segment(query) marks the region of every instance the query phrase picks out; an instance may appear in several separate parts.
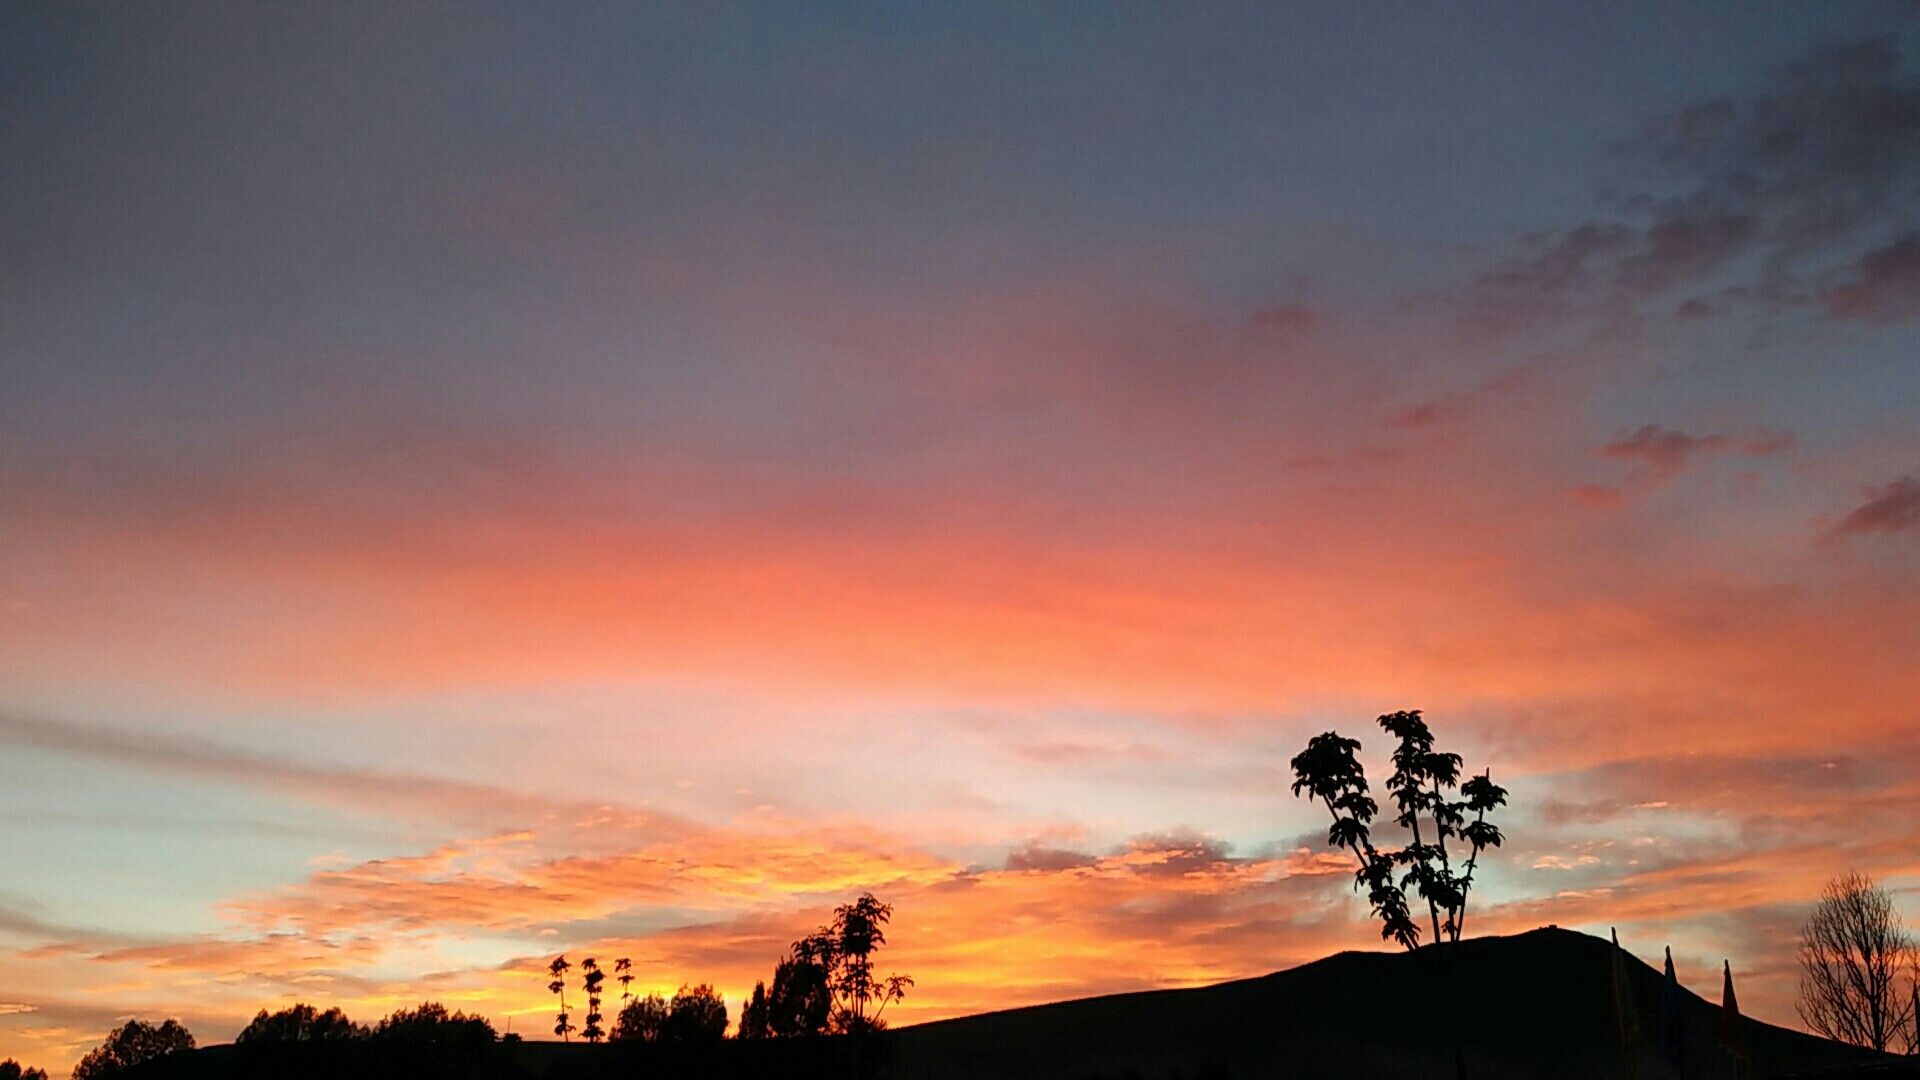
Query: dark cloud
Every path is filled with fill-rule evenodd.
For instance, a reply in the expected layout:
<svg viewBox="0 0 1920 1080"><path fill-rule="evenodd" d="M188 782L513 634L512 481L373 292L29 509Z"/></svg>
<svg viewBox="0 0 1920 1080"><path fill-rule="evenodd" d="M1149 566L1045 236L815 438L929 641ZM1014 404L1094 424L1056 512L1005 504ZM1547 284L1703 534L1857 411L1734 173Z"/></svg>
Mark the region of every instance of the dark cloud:
<svg viewBox="0 0 1920 1080"><path fill-rule="evenodd" d="M1745 99L1708 101L1652 121L1628 150L1656 161L1676 178L1694 183L1693 203L1747 209L1764 216L1768 229L1783 240L1805 244L1882 222L1889 209L1900 209L1920 173L1920 89L1894 36L1880 35L1817 48L1782 72L1772 87Z"/></svg>
<svg viewBox="0 0 1920 1080"><path fill-rule="evenodd" d="M1042 871L1053 872L1095 865L1099 860L1093 854L1045 846L1037 843L1009 852L1004 867L1010 871Z"/></svg>
<svg viewBox="0 0 1920 1080"><path fill-rule="evenodd" d="M1490 399L1503 399L1508 403L1534 389L1541 373L1540 364L1526 364L1497 371L1469 389L1452 392L1396 410L1388 415L1386 422L1390 428L1415 429L1452 423L1465 419Z"/></svg>
<svg viewBox="0 0 1920 1080"><path fill-rule="evenodd" d="M1245 862L1234 857L1225 843L1182 833L1139 836L1132 840L1116 853L1116 857L1135 866L1136 872L1149 876L1179 876L1191 873L1210 871L1225 866Z"/></svg>
<svg viewBox="0 0 1920 1080"><path fill-rule="evenodd" d="M1760 428L1741 438L1724 434L1692 435L1657 424L1648 424L1601 447L1596 453L1603 458L1633 462L1646 468L1656 477L1670 477L1684 471L1697 456L1726 451L1736 451L1747 456L1763 456L1784 452L1795 444L1794 436L1788 432Z"/></svg>
<svg viewBox="0 0 1920 1080"><path fill-rule="evenodd" d="M1838 526L1838 532L1850 535L1892 533L1920 529L1920 478L1907 475L1881 487L1870 489L1867 501L1850 511Z"/></svg>
<svg viewBox="0 0 1920 1080"><path fill-rule="evenodd" d="M1690 208L1671 210L1645 230L1640 249L1623 261L1616 276L1620 286L1639 296L1655 295L1679 283L1703 277L1721 268L1754 238L1757 223L1751 214L1725 212L1710 207L1697 211Z"/></svg>
<svg viewBox="0 0 1920 1080"><path fill-rule="evenodd" d="M1597 454L1605 458L1638 462L1649 467L1658 475L1672 475L1684 470L1694 455L1724 448L1731 442L1726 435L1694 436L1656 424L1648 424L1620 439L1601 447Z"/></svg>
<svg viewBox="0 0 1920 1080"><path fill-rule="evenodd" d="M1816 49L1749 96L1701 102L1651 120L1617 149L1633 180L1608 200L1612 216L1521 240L1521 252L1477 278L1473 295L1477 318L1490 324L1514 324L1573 309L1637 309L1651 301L1681 317L1699 317L1716 309L1706 296L1672 295L1705 288L1712 297L1746 296L1774 307L1821 303L1831 317L1889 321L1920 316L1920 239L1895 237L1909 225L1920 190L1920 83L1894 36L1882 35ZM1821 289L1850 265L1851 283Z"/></svg>
<svg viewBox="0 0 1920 1080"><path fill-rule="evenodd" d="M1828 289L1823 295L1827 313L1834 318L1889 323L1920 318L1920 233L1910 233L1893 243L1866 252L1854 265L1850 282Z"/></svg>

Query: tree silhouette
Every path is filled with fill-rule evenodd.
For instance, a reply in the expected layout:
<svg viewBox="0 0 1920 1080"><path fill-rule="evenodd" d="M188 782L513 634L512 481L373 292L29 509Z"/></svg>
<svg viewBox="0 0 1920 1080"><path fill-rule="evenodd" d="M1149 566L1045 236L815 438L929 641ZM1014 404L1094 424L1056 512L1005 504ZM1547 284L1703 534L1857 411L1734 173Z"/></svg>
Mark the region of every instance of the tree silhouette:
<svg viewBox="0 0 1920 1080"><path fill-rule="evenodd" d="M784 1037L824 1034L829 1030L832 1020L833 998L824 959L814 947L819 943L810 937L794 944L789 955L777 964L767 999L769 1034Z"/></svg>
<svg viewBox="0 0 1920 1080"><path fill-rule="evenodd" d="M110 1033L101 1046L90 1052L77 1064L72 1074L74 1080L90 1080L111 1075L149 1060L195 1048L195 1040L189 1031L175 1020L169 1019L158 1026L135 1019Z"/></svg>
<svg viewBox="0 0 1920 1080"><path fill-rule="evenodd" d="M480 1015L450 1010L438 1002L424 1002L416 1008L396 1010L377 1023L370 1033L372 1039L396 1045L438 1050L469 1049L493 1043L497 1037L490 1022Z"/></svg>
<svg viewBox="0 0 1920 1080"><path fill-rule="evenodd" d="M345 1041L369 1035L368 1028L352 1023L337 1006L320 1013L312 1005L300 1003L272 1014L262 1009L236 1038L234 1043L241 1045L272 1043Z"/></svg>
<svg viewBox="0 0 1920 1080"><path fill-rule="evenodd" d="M1848 873L1828 883L1816 908L1802 930L1799 956L1802 972L1797 1010L1810 1028L1832 1039L1885 1051L1898 1037L1910 1050L1917 1047L1914 983L1918 959L1914 939L1906 932L1888 894L1865 874Z"/></svg>
<svg viewBox="0 0 1920 1080"><path fill-rule="evenodd" d="M601 1005L601 989L605 977L594 958L589 957L582 961L583 985L588 1001L588 1009L585 1026L582 1030L583 1037L590 1043L598 1043L603 1037Z"/></svg>
<svg viewBox="0 0 1920 1080"><path fill-rule="evenodd" d="M433 1080L440 1078L470 1080L511 1075L511 1063L501 1049L493 1025L482 1016L453 1011L436 1002L424 1002L417 1007L398 1009L376 1023L358 1058L367 1064L366 1070L342 1069L338 1075L394 1076Z"/></svg>
<svg viewBox="0 0 1920 1080"><path fill-rule="evenodd" d="M747 1004L743 1007L737 1037L743 1039L761 1039L771 1037L770 1007L764 982L757 981Z"/></svg>
<svg viewBox="0 0 1920 1080"><path fill-rule="evenodd" d="M775 970L773 982L764 999L766 1020L763 1027L756 1013L752 1026L774 1036L787 1036L874 1031L885 1027L881 1015L889 1004L903 999L914 980L906 975L875 976L873 954L886 943L885 930L894 909L866 892L853 902L836 908L833 921L794 943Z"/></svg>
<svg viewBox="0 0 1920 1080"><path fill-rule="evenodd" d="M565 997L565 975L572 967L563 954L550 963L548 970L553 979L548 985L549 990L557 995L560 1002L553 1033L562 1037L564 1041L570 1041L570 1034L575 1028L570 1019L570 1014Z"/></svg>
<svg viewBox="0 0 1920 1080"><path fill-rule="evenodd" d="M633 998L624 1005L617 1017L611 1037L614 1042L655 1042L660 1041L668 1013L668 1004L659 994L649 994L642 998Z"/></svg>
<svg viewBox="0 0 1920 1080"><path fill-rule="evenodd" d="M711 1043L724 1039L728 1023L728 1015L725 1003L709 985L704 983L693 987L682 985L671 1000L661 1033L662 1040L677 1043Z"/></svg>
<svg viewBox="0 0 1920 1080"><path fill-rule="evenodd" d="M624 957L616 959L614 969L617 980L621 984L623 1005L632 999L630 985L633 980L631 959Z"/></svg>
<svg viewBox="0 0 1920 1080"><path fill-rule="evenodd" d="M48 1080L48 1074L42 1069L25 1067L15 1060L10 1058L0 1062L0 1080Z"/></svg>
<svg viewBox="0 0 1920 1080"><path fill-rule="evenodd" d="M1383 851L1373 844L1373 821L1379 809L1357 756L1361 743L1331 731L1310 739L1306 748L1290 762L1296 776L1291 791L1322 802L1333 818L1327 835L1330 847L1352 851L1358 863L1354 883L1366 891L1371 909L1382 922L1382 936L1412 950L1420 944L1420 931L1405 893L1410 886L1428 907L1433 941L1459 941L1478 857L1485 848L1500 846L1504 839L1498 828L1485 820L1488 813L1506 802L1506 792L1483 773L1459 785L1461 757L1435 750L1433 735L1418 710L1382 714L1376 721L1397 742L1386 788L1396 807L1395 822L1409 831L1410 841L1401 848ZM1464 841L1468 856L1456 872L1448 840ZM1448 793L1457 789L1464 799L1449 798Z"/></svg>
<svg viewBox="0 0 1920 1080"><path fill-rule="evenodd" d="M913 980L907 975L892 975L880 980L873 973L873 953L885 943L885 927L890 921L893 908L867 892L852 903L836 908L834 923L827 928L834 941L833 953L838 965L829 965L829 985L836 997L836 1027L845 1032L876 1030L884 1026L880 1016L888 1004L903 999Z"/></svg>

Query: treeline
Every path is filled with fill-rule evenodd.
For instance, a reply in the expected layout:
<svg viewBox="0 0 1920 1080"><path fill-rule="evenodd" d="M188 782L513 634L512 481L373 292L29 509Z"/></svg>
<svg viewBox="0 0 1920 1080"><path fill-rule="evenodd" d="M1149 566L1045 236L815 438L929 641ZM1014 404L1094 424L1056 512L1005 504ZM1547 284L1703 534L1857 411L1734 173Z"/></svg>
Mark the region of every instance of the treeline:
<svg viewBox="0 0 1920 1080"><path fill-rule="evenodd" d="M426 1002L415 1008L400 1008L370 1027L352 1022L338 1007L321 1011L303 1002L275 1012L260 1011L235 1040L233 1051L255 1058L283 1056L278 1049L295 1046L308 1057L337 1059L354 1056L450 1063L450 1069L487 1057L498 1039L492 1024L485 1017L449 1010L437 1002ZM184 1025L171 1018L158 1025L134 1018L110 1033L102 1044L82 1058L73 1071L73 1080L99 1080L196 1049L196 1039ZM0 1064L0 1080L47 1080L43 1070L33 1069L8 1074L7 1064ZM365 1053L348 1053L349 1047Z"/></svg>
<svg viewBox="0 0 1920 1080"><path fill-rule="evenodd" d="M518 1070L513 1054L501 1052L521 1039L516 1034L499 1035L488 1019L430 1002L393 1012L370 1027L351 1020L342 1010L301 1003L273 1012L261 1010L223 1053L243 1059L245 1067L260 1073L345 1075L406 1062L417 1075L510 1076ZM914 984L909 975L876 975L875 956L884 944L893 908L867 893L835 909L832 921L793 943L774 969L771 986L758 982L743 1009L736 1038L746 1040L876 1032L885 1028L884 1011ZM587 1041L691 1050L727 1039L730 1020L726 1003L709 984L684 985L669 999L657 993L635 995L632 961L618 958L610 970L620 989L619 1006L609 1029L602 1007L609 973L592 957L573 965L563 954L548 965L549 989L561 1000L553 1032L567 1042L576 1032ZM98 1080L196 1048L194 1036L174 1018L157 1025L135 1019L116 1029L73 1070L74 1080ZM45 1071L0 1062L0 1080L48 1080ZM577 1026L567 995L569 973L577 971L586 1010Z"/></svg>
<svg viewBox="0 0 1920 1080"><path fill-rule="evenodd" d="M884 944L893 909L869 893L835 909L832 921L793 943L774 969L771 986L758 981L742 1012L736 1037L748 1040L883 1031L885 1007L904 998L914 979L903 974L877 975L874 956ZM603 1001L607 973L594 957L579 962L579 990L587 1006L578 1026L568 999L568 975L577 967L562 954L549 964L549 990L560 1000L553 1031L567 1042L576 1031L588 1042L697 1043L724 1039L730 1022L725 1003L708 984L684 985L670 1001L654 993L639 998L631 993L631 960L618 958L612 969L622 986L621 1005L610 1032L604 1026Z"/></svg>

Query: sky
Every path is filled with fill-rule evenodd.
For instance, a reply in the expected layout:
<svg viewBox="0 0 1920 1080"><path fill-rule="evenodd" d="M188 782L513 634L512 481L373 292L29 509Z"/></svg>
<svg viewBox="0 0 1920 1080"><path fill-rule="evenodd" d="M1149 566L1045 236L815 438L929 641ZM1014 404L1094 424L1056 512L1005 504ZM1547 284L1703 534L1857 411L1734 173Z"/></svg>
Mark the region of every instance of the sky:
<svg viewBox="0 0 1920 1080"><path fill-rule="evenodd" d="M1314 733L1339 729L1385 769L1377 713L1423 708L1444 743L1513 791L1470 914L1469 935L1556 924L1619 937L1711 998L1729 958L1748 1013L1793 1024L1793 935L1828 876L1873 873L1920 919L1920 8L1860 0L1839 4L1009 5L6 5L0 29L0 1053L62 1071L123 1018L178 1016L205 1042L227 1041L257 1009L311 1000L366 1020L429 997L544 1035L550 957L632 957L641 991L710 981L734 1010L793 940L865 889L897 907L881 969L914 975L899 1023L1081 995L1251 976L1380 940L1315 807L1291 796L1288 761Z"/></svg>

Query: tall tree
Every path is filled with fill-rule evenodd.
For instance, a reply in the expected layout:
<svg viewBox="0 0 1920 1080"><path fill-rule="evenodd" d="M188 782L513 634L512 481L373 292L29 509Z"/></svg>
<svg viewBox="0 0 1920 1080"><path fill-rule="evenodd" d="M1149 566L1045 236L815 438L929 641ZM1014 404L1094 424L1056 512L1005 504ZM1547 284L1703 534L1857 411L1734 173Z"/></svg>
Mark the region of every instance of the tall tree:
<svg viewBox="0 0 1920 1080"><path fill-rule="evenodd" d="M888 1004L902 999L914 981L906 975L874 976L873 954L886 943L885 930L894 908L878 900L869 892L835 910L835 920L825 930L831 942L830 952L835 962L829 965L829 987L834 993L836 1028L843 1032L871 1031L885 1027L881 1015Z"/></svg>
<svg viewBox="0 0 1920 1080"><path fill-rule="evenodd" d="M570 1041L570 1034L575 1028L570 1019L570 1011L566 1003L565 992L566 985L565 976L572 966L563 953L551 962L548 969L552 979L548 985L549 990L559 996L559 1007L553 1033L562 1037L564 1041Z"/></svg>
<svg viewBox="0 0 1920 1080"><path fill-rule="evenodd" d="M1382 924L1382 935L1411 950L1419 945L1421 930L1406 896L1409 886L1428 907L1432 941L1458 941L1464 927L1467 900L1482 850L1504 843L1499 828L1486 820L1488 813L1505 804L1507 792L1483 773L1459 784L1461 757L1435 750L1433 734L1418 709L1380 715L1376 723L1397 742L1386 787L1396 807L1395 822L1408 830L1410 841L1399 849L1378 849L1373 838L1373 821L1379 809L1357 757L1361 743L1331 731L1310 739L1307 747L1290 761L1295 775L1292 791L1323 803L1333 819L1327 835L1330 847L1352 851L1356 859L1355 886L1366 890L1370 906ZM1449 839L1464 843L1466 858L1456 866ZM1449 797L1456 789L1463 798Z"/></svg>
<svg viewBox="0 0 1920 1080"><path fill-rule="evenodd" d="M602 986L605 977L594 958L590 957L582 960L583 987L587 996L588 1008L582 1033L584 1038L590 1043L599 1043L605 1034L602 1024L601 1001Z"/></svg>
<svg viewBox="0 0 1920 1080"><path fill-rule="evenodd" d="M759 1039L771 1037L770 1007L764 982L757 981L747 1004L743 1008L736 1037L743 1039Z"/></svg>
<svg viewBox="0 0 1920 1080"><path fill-rule="evenodd" d="M616 960L614 968L617 980L621 984L623 1005L632 999L630 985L634 979L631 960L625 956Z"/></svg>
<svg viewBox="0 0 1920 1080"><path fill-rule="evenodd" d="M873 956L886 942L885 930L894 909L867 892L854 901L836 908L833 921L794 943L775 970L773 982L766 995L766 1032L778 1036L875 1031L884 1027L883 1012L889 1004L902 1000L915 981L908 975L876 976Z"/></svg>
<svg viewBox="0 0 1920 1080"><path fill-rule="evenodd" d="M769 1033L779 1038L823 1034L830 1030L833 1017L833 1000L825 958L816 946L824 943L812 937L794 943L789 955L777 964L767 999Z"/></svg>
<svg viewBox="0 0 1920 1080"><path fill-rule="evenodd" d="M1916 972L1916 942L1905 929L1889 895L1869 876L1850 872L1829 882L1802 931L1799 953L1801 971L1798 1013L1810 1028L1833 1039L1885 1051L1898 1040L1911 1045L1916 1017L1911 984Z"/></svg>

